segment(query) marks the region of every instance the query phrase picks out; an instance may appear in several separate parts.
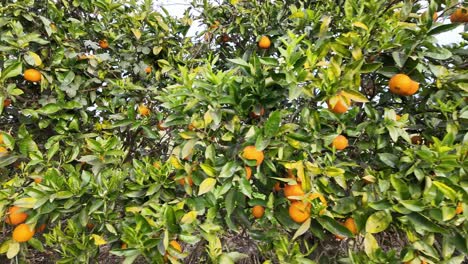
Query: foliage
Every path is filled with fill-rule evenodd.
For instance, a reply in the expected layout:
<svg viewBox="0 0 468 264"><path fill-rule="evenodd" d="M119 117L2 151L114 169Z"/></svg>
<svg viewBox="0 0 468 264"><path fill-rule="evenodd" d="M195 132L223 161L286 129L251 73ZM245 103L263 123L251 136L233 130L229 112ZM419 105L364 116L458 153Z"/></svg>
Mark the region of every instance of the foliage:
<svg viewBox="0 0 468 264"><path fill-rule="evenodd" d="M5 219L9 206L16 205L27 210L26 224L36 228L45 223L48 227L25 244L11 241L12 228L4 224L0 252L10 259L53 250L59 263L93 262L107 252L125 258L125 262L176 263L193 260L214 263L231 263L248 259L279 263L404 263L461 263L468 253L467 238L468 197L466 190L468 164L466 42L445 47L437 44L437 35L461 25L449 22L449 17L461 4L453 0L432 0L426 8L421 1L356 0L314 1L309 0L261 1L229 0L218 3L196 0L190 6L200 14L174 18L165 11L154 11L152 1L82 0L78 1L2 0L0 7L0 103L8 99L11 104L0 104L0 144L7 152L0 151L0 218ZM388 80L397 73L404 73L420 84L418 93L411 96L398 96L389 91ZM341 254L334 258L317 253L335 234L359 245L357 253L335 249ZM308 202L311 217L300 225L291 220L287 209L294 198ZM275 187L299 183L306 195L287 197ZM353 103L343 115L328 110L327 102L333 106L340 96ZM21 73L32 68L43 74L40 82L25 81ZM338 135L346 136L348 143L342 151L329 146ZM204 30L194 37L187 34L195 19L202 24ZM248 158L242 153L246 146L255 146L261 159ZM256 220L250 212L255 204L265 207L264 216ZM358 233L354 234L341 223L351 216L355 221ZM262 36L270 36L271 47L262 50L256 45ZM239 237L253 242L247 250L239 250ZM399 244L385 244L385 236L401 237ZM173 239L182 243L182 252L168 245ZM251 166L253 177L247 180L245 166ZM440 17L433 21L434 11Z"/></svg>

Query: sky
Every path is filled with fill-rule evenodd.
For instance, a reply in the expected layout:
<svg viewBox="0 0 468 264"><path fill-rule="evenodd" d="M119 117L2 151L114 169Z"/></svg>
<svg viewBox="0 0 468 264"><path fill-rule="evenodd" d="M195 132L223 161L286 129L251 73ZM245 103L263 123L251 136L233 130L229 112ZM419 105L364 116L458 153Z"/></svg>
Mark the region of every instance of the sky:
<svg viewBox="0 0 468 264"><path fill-rule="evenodd" d="M187 9L190 5L191 0L160 0L156 2L156 6L163 6L172 16L181 17L185 9ZM439 44L444 45L454 43L458 43L463 40L460 34L465 29L462 24L452 31L443 33L436 36ZM194 22L188 34L194 35L196 31L200 31L200 27L198 23ZM450 22L449 17L443 18L445 19L439 18L438 22L446 24Z"/></svg>

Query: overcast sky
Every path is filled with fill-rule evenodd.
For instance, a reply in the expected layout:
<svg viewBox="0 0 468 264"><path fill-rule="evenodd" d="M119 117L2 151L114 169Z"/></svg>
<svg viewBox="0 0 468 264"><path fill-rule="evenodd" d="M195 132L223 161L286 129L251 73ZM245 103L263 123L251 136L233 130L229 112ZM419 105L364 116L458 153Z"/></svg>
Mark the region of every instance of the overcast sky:
<svg viewBox="0 0 468 264"><path fill-rule="evenodd" d="M179 17L183 15L185 9L187 9L190 5L191 0L160 0L156 2L156 6L162 6L173 16ZM460 34L463 30L463 24L458 27L450 32L443 33L436 36L439 40L439 44L448 44L461 42L463 40ZM195 22L192 26L191 31L190 29L189 34L195 34L195 32L200 30L199 25ZM438 22L446 24L451 22L446 16L443 20L439 18Z"/></svg>

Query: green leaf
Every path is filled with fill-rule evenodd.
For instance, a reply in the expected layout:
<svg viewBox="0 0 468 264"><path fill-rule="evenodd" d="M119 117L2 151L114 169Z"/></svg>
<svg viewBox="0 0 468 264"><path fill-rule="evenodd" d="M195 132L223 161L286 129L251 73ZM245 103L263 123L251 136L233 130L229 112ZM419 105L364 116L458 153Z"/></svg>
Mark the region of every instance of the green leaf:
<svg viewBox="0 0 468 264"><path fill-rule="evenodd" d="M328 216L324 215L320 216L322 217L317 218L318 222L326 229L332 233L336 235L338 235L348 237L354 237L354 236L350 231L349 229L339 223L334 219Z"/></svg>
<svg viewBox="0 0 468 264"><path fill-rule="evenodd" d="M434 35L439 34L441 33L450 31L458 27L460 25L456 23L446 24L436 26L431 29L427 32L427 35Z"/></svg>
<svg viewBox="0 0 468 264"><path fill-rule="evenodd" d="M348 214L352 212L357 209L357 208L354 197L345 197L335 201L335 205L332 210L340 214Z"/></svg>
<svg viewBox="0 0 468 264"><path fill-rule="evenodd" d="M264 133L265 137L269 138L273 137L278 133L280 126L281 119L281 115L279 111L275 111L271 113L268 119L265 123L264 128Z"/></svg>
<svg viewBox="0 0 468 264"><path fill-rule="evenodd" d="M324 169L324 174L329 177L334 177L342 175L345 173L345 170L340 168L334 167L328 167Z"/></svg>
<svg viewBox="0 0 468 264"><path fill-rule="evenodd" d="M378 155L381 161L390 167L395 168L398 161L398 157L396 155L389 153L379 153Z"/></svg>
<svg viewBox="0 0 468 264"><path fill-rule="evenodd" d="M420 212L424 210L424 205L422 201L408 200L400 200L399 202L406 208L414 212Z"/></svg>
<svg viewBox="0 0 468 264"><path fill-rule="evenodd" d="M42 61L38 54L35 53L31 51L28 51L24 58L28 64L34 66L38 66L42 64Z"/></svg>
<svg viewBox="0 0 468 264"><path fill-rule="evenodd" d="M22 63L20 62L14 62L3 70L1 73L0 81L2 81L6 79L20 75L22 72Z"/></svg>
<svg viewBox="0 0 468 264"><path fill-rule="evenodd" d="M392 52L392 56L395 62L398 67L402 68L406 62L408 58L408 55L406 53L400 52Z"/></svg>
<svg viewBox="0 0 468 264"><path fill-rule="evenodd" d="M206 178L200 185L198 194L199 196L209 192L213 189L216 183L216 179L212 178Z"/></svg>
<svg viewBox="0 0 468 264"><path fill-rule="evenodd" d="M245 61L239 58L235 58L237 59L228 59L228 61L232 62L232 63L237 65L242 66L249 68L250 66L250 64L249 64Z"/></svg>
<svg viewBox="0 0 468 264"><path fill-rule="evenodd" d="M414 212L405 216L412 222L414 226L420 229L426 230L430 232L441 233L446 233L446 230L433 223L426 217L416 212Z"/></svg>
<svg viewBox="0 0 468 264"><path fill-rule="evenodd" d="M53 114L61 110L63 108L59 105L54 103L50 103L37 110L37 112L44 115L48 115Z"/></svg>
<svg viewBox="0 0 468 264"><path fill-rule="evenodd" d="M382 67L383 63L369 63L367 64L363 64L360 71L362 73L370 73L375 71Z"/></svg>
<svg viewBox="0 0 468 264"><path fill-rule="evenodd" d="M367 218L365 230L366 228L366 232L373 233L378 233L383 231L386 230L392 221L392 217L390 213L386 211L380 211L373 213L368 219Z"/></svg>
<svg viewBox="0 0 468 264"><path fill-rule="evenodd" d="M165 225L167 226L168 230L165 230L173 233L178 233L180 229L179 225L177 224L176 217L174 210L171 206L167 206L165 212L164 217L165 215Z"/></svg>
<svg viewBox="0 0 468 264"><path fill-rule="evenodd" d="M303 222L301 226L297 229L292 239L293 240L300 236L306 232L307 232L310 227L311 223L311 218L309 218L304 222Z"/></svg>

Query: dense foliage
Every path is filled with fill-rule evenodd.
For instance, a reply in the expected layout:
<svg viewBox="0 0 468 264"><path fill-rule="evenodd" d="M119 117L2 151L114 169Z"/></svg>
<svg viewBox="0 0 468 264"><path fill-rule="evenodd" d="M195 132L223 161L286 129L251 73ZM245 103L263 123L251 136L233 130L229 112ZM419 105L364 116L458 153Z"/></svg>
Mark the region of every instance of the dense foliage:
<svg viewBox="0 0 468 264"><path fill-rule="evenodd" d="M89 263L109 255L120 256L127 263L182 263L372 263L462 263L468 253L468 175L467 34L462 43L440 46L436 35L462 25L468 15L457 0L412 1L366 0L282 0L225 0L218 3L196 0L181 19L155 11L152 1L100 0L51 1L43 0L0 0L0 117L0 219L5 219L0 226L0 261L11 259L34 262L34 257L43 254L60 263ZM202 32L193 37L187 34L194 20L200 22ZM413 94L399 90L404 88L415 89Z"/></svg>

